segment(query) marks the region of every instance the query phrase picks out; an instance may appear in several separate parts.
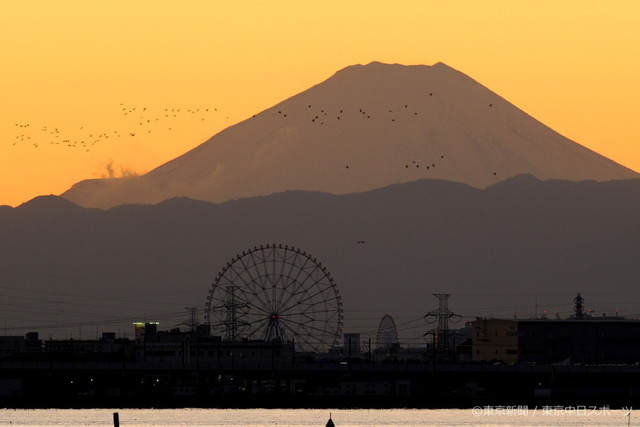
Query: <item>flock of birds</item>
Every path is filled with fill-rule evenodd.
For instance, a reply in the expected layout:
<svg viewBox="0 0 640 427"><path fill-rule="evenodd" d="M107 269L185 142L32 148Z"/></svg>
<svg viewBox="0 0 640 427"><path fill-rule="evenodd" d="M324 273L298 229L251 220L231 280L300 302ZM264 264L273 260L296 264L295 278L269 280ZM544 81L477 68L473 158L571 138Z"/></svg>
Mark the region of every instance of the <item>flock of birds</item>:
<svg viewBox="0 0 640 427"><path fill-rule="evenodd" d="M95 145L124 138L133 138L160 132L171 132L176 124L181 122L187 117L194 119L201 122L207 120L211 114L218 113L218 107L185 108L181 107L151 108L152 107L127 106L121 103L119 107L121 116L126 120L127 130L117 129L103 131L87 130L83 125L71 132L63 131L59 127L41 126L34 126L30 123L15 123L18 132L15 136L13 145L25 143L31 144L35 149L44 144L69 148L78 148L88 152ZM418 111L406 104L374 112L364 108L354 109L337 109L333 111L308 104L305 115L311 124L321 126L330 123L346 123L355 116L365 120L386 120L392 123L407 119L416 119L420 116ZM432 159L423 163L417 160L409 160L398 166L406 169L421 169L430 170L436 168L437 163ZM277 116L283 119L291 118L292 114L277 109ZM441 154L438 162L445 159L445 154ZM351 165L347 164L344 169L351 169ZM432 97L434 92L429 92L427 96ZM497 172L493 171L493 176L497 176Z"/></svg>
<svg viewBox="0 0 640 427"><path fill-rule="evenodd" d="M210 118L212 114L218 113L218 107L187 108L177 107L170 108L132 107L120 103L120 114L125 120L121 129L115 129L104 131L93 130L81 126L70 130L46 125L38 126L28 122L14 123L17 131L12 145L29 144L35 149L44 144L52 146L81 149L87 152L95 145L112 141L122 138L132 138L159 132L171 132L177 124L183 123L186 118L203 122Z"/></svg>
<svg viewBox="0 0 640 427"><path fill-rule="evenodd" d="M344 124L344 120L349 114L355 112L342 109L331 113L329 109L322 108L311 113L310 120L312 124L319 125L324 125L331 120L342 121ZM362 108L358 108L357 115L368 120L372 118L372 113ZM409 105L407 103L399 110L403 113L409 112L409 115L413 117L418 116L418 112L416 111L409 110ZM393 108L389 109L387 114L391 114L386 119L396 123L396 118L400 117L398 112L394 113ZM420 164L416 160L412 160L409 162L404 164L405 169L414 168L420 168ZM282 110L278 110L277 114L284 119L285 118L290 117L290 114ZM432 162L426 165L427 170L437 167L435 162ZM306 109L312 110L312 105L308 104ZM351 169L350 165L345 165L345 169ZM440 155L440 159L444 159L444 155ZM429 93L429 96L433 96L433 93Z"/></svg>
<svg viewBox="0 0 640 427"><path fill-rule="evenodd" d="M379 111L377 116L371 113L369 109L359 108L356 115L363 119L386 120L397 124L396 119L401 120L407 118L417 118L420 114L407 103L396 108L385 109L381 115ZM318 126L328 124L332 121L335 123L345 123L345 118L353 118L350 114L355 113L355 110L340 109L333 111L323 108L318 109L311 104L306 104L307 110L311 110L311 114L306 117L311 123ZM399 165L405 169L418 169L422 166L423 169L430 170L436 168L437 162L433 159L422 163L417 160L411 160ZM283 119L292 118L292 113L281 110L277 110L277 115ZM346 164L344 169L351 169L351 165ZM437 161L445 159L444 153ZM429 92L427 96L432 97L434 92ZM497 177L497 172L493 170L492 175ZM489 103L488 107L493 107L493 103Z"/></svg>
<svg viewBox="0 0 640 427"><path fill-rule="evenodd" d="M347 113L344 109L340 109L339 112L333 113L332 112L333 116L330 116L328 110L321 109L313 114L316 114L310 118L311 122L320 125L324 125L326 121L330 120L334 118L338 121L344 118ZM372 118L371 114L361 108L358 110L358 114L368 119ZM282 110L278 110L278 114L283 118L287 118L288 117L287 113L283 112ZM391 122L395 122L396 119L395 116L390 118ZM416 116L418 115L418 111L413 111L413 115ZM312 105L308 103L307 108L311 110ZM404 108L406 109L410 106L405 103ZM393 114L393 109L389 109L388 112Z"/></svg>

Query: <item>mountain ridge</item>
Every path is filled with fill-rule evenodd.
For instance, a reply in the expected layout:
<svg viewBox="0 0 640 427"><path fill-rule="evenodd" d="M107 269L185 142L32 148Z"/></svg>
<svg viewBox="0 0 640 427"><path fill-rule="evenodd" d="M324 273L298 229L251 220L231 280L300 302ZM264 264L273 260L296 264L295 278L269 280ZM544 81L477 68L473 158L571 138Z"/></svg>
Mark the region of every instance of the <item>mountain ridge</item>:
<svg viewBox="0 0 640 427"><path fill-rule="evenodd" d="M121 205L107 210L80 208L81 215L67 214L65 205L47 197L39 202L51 202L51 209L23 217L24 209L12 208L11 214L0 215L0 281L13 290L3 297L10 327L69 334L95 320L102 330L130 330L130 322L142 319L163 321L163 327L170 327L187 317L183 307L204 307L207 292L216 273L236 254L260 244L283 243L311 252L332 274L344 299L346 330L366 334L378 327L375 318L391 312L399 323L411 325L413 329L401 330L401 335L427 331L422 316L438 305L433 293L452 293L449 305L454 312L468 317L481 316L506 317L533 313L535 295L540 308L569 314L573 298L578 291L599 311L620 309L621 315L640 316L639 292L640 268L636 254L640 241L640 231L636 225L640 212L640 179L600 182L544 180L522 176L482 189L452 182L425 179L355 194L336 195L314 192L295 191L219 203L203 202L180 198L153 205ZM50 293L67 295L63 302ZM12 294L28 292L17 300Z"/></svg>
<svg viewBox="0 0 640 427"><path fill-rule="evenodd" d="M82 181L61 195L84 206L104 207L133 202L151 203L178 196L211 201L222 201L292 190L323 191L334 194L347 194L424 178L442 179L461 182L480 188L522 173L530 173L542 179L601 180L635 178L638 174L560 135L468 76L444 64L409 66L374 62L370 64L346 67L324 81L218 133L193 149L139 177Z"/></svg>

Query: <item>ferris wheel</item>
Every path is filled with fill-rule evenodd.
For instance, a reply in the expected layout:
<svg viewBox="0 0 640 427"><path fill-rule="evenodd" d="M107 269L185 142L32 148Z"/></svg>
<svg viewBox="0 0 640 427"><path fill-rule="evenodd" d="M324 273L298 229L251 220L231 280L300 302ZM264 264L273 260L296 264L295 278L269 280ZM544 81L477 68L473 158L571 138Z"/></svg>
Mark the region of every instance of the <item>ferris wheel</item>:
<svg viewBox="0 0 640 427"><path fill-rule="evenodd" d="M229 341L236 341L244 339L271 341L294 341L297 348L303 351L321 352L337 345L342 331L343 313L342 302L337 286L326 268L308 253L290 246L273 244L255 247L233 257L218 274L209 291L206 304L205 317L213 335L218 335Z"/></svg>
<svg viewBox="0 0 640 427"><path fill-rule="evenodd" d="M376 339L378 349L390 349L399 346L398 331L395 322L393 318L390 314L385 314L382 318L380 322L377 334L377 341Z"/></svg>

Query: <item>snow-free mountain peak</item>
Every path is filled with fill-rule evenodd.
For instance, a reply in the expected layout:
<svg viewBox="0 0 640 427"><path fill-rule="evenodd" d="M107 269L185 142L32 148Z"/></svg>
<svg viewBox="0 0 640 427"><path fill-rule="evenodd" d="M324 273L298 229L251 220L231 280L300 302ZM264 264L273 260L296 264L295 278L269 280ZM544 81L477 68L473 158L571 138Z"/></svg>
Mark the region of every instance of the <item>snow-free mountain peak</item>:
<svg viewBox="0 0 640 427"><path fill-rule="evenodd" d="M343 194L365 191L393 184L428 178L443 179L483 188L519 174L528 173L540 179L594 180L601 181L639 177L636 173L558 134L466 75L444 64L410 66L373 62L367 65L354 65L339 71L325 81L217 134L192 150L140 177L82 181L62 195L80 205L104 208L127 203L153 203L179 196L216 202L275 193L288 190L307 190Z"/></svg>

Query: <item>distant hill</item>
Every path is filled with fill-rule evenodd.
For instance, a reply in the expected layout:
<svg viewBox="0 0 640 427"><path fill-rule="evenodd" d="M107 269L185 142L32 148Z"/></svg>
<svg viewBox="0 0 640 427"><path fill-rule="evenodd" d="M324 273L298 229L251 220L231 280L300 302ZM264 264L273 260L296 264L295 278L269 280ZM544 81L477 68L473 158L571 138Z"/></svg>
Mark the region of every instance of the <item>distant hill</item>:
<svg viewBox="0 0 640 427"><path fill-rule="evenodd" d="M529 175L515 177L482 190L460 183L429 179L340 196L316 192L292 191L216 204L179 197L156 205L125 205L106 210L81 208L56 196L40 197L18 207L0 210L0 285L4 318L10 335L39 329L42 333L92 337L99 331L131 332L131 321L158 319L166 330L187 319L186 306L204 307L210 285L223 266L238 253L262 244L277 243L292 245L313 254L332 274L343 296L346 331L374 335L380 318L387 313L393 314L404 342L423 343L421 336L430 327L421 317L438 306L432 293L451 293L450 309L465 316L530 317L547 309L550 316L570 314L575 293L583 294L586 308L609 313L617 309L624 315L640 316L640 264L636 248L640 247L640 183L639 179L603 182L542 181Z"/></svg>
<svg viewBox="0 0 640 427"><path fill-rule="evenodd" d="M320 191L335 194L348 194L426 178L447 180L482 189L519 174L530 174L540 179L594 180L599 181L636 178L638 174L558 134L469 77L442 63L431 66L409 66L376 63L347 67L325 81L219 133L194 149L140 177L81 181L61 195L83 206L104 208L131 203L156 203L176 196L216 202L271 194L289 190Z"/></svg>

